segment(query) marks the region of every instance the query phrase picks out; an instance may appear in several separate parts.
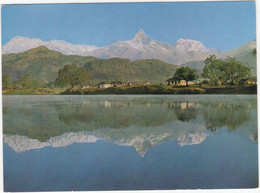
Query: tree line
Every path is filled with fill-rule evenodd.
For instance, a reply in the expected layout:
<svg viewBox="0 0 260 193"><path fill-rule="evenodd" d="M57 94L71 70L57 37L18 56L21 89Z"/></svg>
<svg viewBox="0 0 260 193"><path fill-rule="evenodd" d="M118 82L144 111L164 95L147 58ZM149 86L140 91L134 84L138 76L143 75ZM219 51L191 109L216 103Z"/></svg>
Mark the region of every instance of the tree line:
<svg viewBox="0 0 260 193"><path fill-rule="evenodd" d="M225 84L225 85L229 84L231 85L240 84L244 81L241 80L248 80L250 77L250 68L247 66L243 64L234 58L230 57L228 57L225 59L217 59L215 55L211 55L211 56L205 59L204 62L205 65L200 76L198 75L196 70L188 67L182 67L176 70L174 74L173 78L177 79L181 79L185 80L188 85L188 81L193 81L199 78L203 79L203 83L209 84L212 85L221 85Z"/></svg>
<svg viewBox="0 0 260 193"><path fill-rule="evenodd" d="M250 78L250 68L240 62L234 58L228 57L225 59L217 59L215 55L211 55L211 56L205 59L204 62L205 65L203 69L201 74L198 74L197 70L187 67L182 67L177 69L173 76L173 78L185 80L188 86L188 81L193 81L199 78L206 84L215 85L232 84L230 85L239 84L242 80L246 80ZM81 87L90 84L91 78L90 73L86 71L86 68L73 65L66 65L58 71L58 76L54 82L50 82L46 84L34 80L34 76L31 74L26 74L22 76L17 80L16 79L13 83L10 77L6 75L2 76L2 89L14 89L37 88L46 88L65 87L69 87L73 88L77 86L77 87ZM253 54L256 56L256 50Z"/></svg>
<svg viewBox="0 0 260 193"><path fill-rule="evenodd" d="M10 77L6 75L2 76L2 88L5 89L25 89L30 88L34 89L39 88L53 88L68 87L68 86L73 88L76 86L83 86L89 84L91 79L91 75L88 73L84 67L78 67L74 65L67 65L58 71L58 76L55 80L54 82L45 83L41 83L35 80L34 81L34 76L31 74L26 74L20 77L16 80L12 82L12 81Z"/></svg>
<svg viewBox="0 0 260 193"><path fill-rule="evenodd" d="M25 74L18 79L12 82L11 78L9 76L5 75L2 76L2 89L18 89L35 88L39 88L43 87L43 84L39 83L38 81L34 80L34 76L31 74Z"/></svg>

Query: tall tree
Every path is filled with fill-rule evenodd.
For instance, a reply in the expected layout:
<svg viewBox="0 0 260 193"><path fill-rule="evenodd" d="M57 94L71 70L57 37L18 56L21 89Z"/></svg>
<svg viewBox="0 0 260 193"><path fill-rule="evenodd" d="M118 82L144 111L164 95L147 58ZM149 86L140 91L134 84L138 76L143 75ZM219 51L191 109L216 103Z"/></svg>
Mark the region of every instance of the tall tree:
<svg viewBox="0 0 260 193"><path fill-rule="evenodd" d="M11 87L12 83L11 78L9 76L5 75L3 75L2 78L2 89L9 89Z"/></svg>
<svg viewBox="0 0 260 193"><path fill-rule="evenodd" d="M191 81L196 79L197 77L196 72L198 72L194 69L187 67L182 67L178 69L177 69L175 73L174 74L174 78L180 78L186 81L186 85L188 85L188 81Z"/></svg>
<svg viewBox="0 0 260 193"><path fill-rule="evenodd" d="M80 67L80 68L74 65L67 65L58 71L58 76L55 81L56 84L62 86L69 85L73 88L77 85L81 86L84 85L88 84L91 78L91 76L86 70L84 67Z"/></svg>
<svg viewBox="0 0 260 193"><path fill-rule="evenodd" d="M245 78L249 78L250 72L250 68L244 65L240 62L234 58L228 57L224 60L220 59L217 59L215 55L213 55L209 57L204 61L205 65L205 66L201 75L204 79L205 78L209 79L212 85L220 84L225 83L229 83L234 84Z"/></svg>
<svg viewBox="0 0 260 193"><path fill-rule="evenodd" d="M221 68L223 65L224 61L220 59L217 59L215 55L211 55L210 57L206 58L204 62L205 66L201 75L204 78L206 78L210 80L210 84L214 85L219 84L221 84L225 75Z"/></svg>
<svg viewBox="0 0 260 193"><path fill-rule="evenodd" d="M229 57L225 59L225 63L224 64L221 68L225 73L225 75L224 82L228 82L232 84L238 83L241 79L244 79L249 78L250 74L250 68L244 65L240 62L234 58Z"/></svg>

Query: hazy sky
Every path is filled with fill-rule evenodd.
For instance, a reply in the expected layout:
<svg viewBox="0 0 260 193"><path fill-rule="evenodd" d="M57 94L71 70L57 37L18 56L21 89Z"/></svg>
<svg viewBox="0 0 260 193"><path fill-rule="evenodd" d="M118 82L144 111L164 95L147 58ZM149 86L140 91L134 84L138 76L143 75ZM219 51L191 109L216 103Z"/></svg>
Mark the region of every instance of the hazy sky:
<svg viewBox="0 0 260 193"><path fill-rule="evenodd" d="M122 41L132 39L135 34L142 28L149 37L155 40L173 44L180 38L197 40L202 42L208 48L216 48L222 50L226 50L238 47L244 43L256 39L256 27L255 2L200 2L178 3L131 3L89 4L67 4L23 5L8 5L2 7L2 44L5 44L16 36L23 36L31 38L39 38L45 41L54 40L63 40L75 44L84 44L100 46L105 46L117 41L122 40Z"/></svg>

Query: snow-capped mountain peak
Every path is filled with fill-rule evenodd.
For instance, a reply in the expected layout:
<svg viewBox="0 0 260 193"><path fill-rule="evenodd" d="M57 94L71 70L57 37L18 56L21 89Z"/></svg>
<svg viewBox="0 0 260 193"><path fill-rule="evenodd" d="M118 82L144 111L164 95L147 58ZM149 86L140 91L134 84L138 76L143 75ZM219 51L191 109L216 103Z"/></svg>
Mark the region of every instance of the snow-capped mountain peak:
<svg viewBox="0 0 260 193"><path fill-rule="evenodd" d="M17 37L12 38L10 42L9 42L5 45L2 48L2 52L5 54L14 53L18 53L29 50L30 49L38 47L43 45L43 41L37 38L32 39L20 36L15 36Z"/></svg>
<svg viewBox="0 0 260 193"><path fill-rule="evenodd" d="M148 37L142 29L137 33L136 34L132 40L132 42L139 43L144 44L142 45L146 45L148 44L152 41L151 38Z"/></svg>
<svg viewBox="0 0 260 193"><path fill-rule="evenodd" d="M182 39L182 38L178 40L175 45L176 48L181 50L188 51L203 51L207 50L205 46L199 41L192 40L188 39Z"/></svg>
<svg viewBox="0 0 260 193"><path fill-rule="evenodd" d="M26 51L40 46L44 46L51 50L57 51L67 55L78 55L83 56L90 55L90 51L91 52L99 48L95 46L83 45L74 45L63 40L59 40L43 41L37 38L33 39L25 37L20 36L16 36L9 42L5 45L2 48L2 54L18 53Z"/></svg>

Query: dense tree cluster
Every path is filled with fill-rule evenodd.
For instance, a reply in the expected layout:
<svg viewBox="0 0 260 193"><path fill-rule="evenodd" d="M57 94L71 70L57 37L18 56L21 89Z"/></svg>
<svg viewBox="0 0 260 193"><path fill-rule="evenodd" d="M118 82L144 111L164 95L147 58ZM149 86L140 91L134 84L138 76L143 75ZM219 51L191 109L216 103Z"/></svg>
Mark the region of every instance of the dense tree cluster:
<svg viewBox="0 0 260 193"><path fill-rule="evenodd" d="M40 86L38 82L35 79L34 81L34 76L31 74L27 74L23 76L22 76L17 80L13 82L14 87L17 88L38 88Z"/></svg>
<svg viewBox="0 0 260 193"><path fill-rule="evenodd" d="M188 81L191 81L196 79L197 77L196 72L198 72L194 69L187 67L182 67L178 69L177 69L174 75L174 78L177 78L185 80L187 85L188 85Z"/></svg>
<svg viewBox="0 0 260 193"><path fill-rule="evenodd" d="M83 86L87 84L89 84L90 78L91 80L91 75L88 73L84 67L79 67L72 65L66 65L61 69L59 70L57 79L55 81L56 84L62 86L67 85L71 85L72 89L73 88L76 86Z"/></svg>
<svg viewBox="0 0 260 193"><path fill-rule="evenodd" d="M35 88L40 88L42 85L38 82L35 79L34 81L34 76L31 74L26 74L24 75L23 75L16 80L12 82L11 78L9 76L5 75L2 76L2 88L5 89L18 89Z"/></svg>
<svg viewBox="0 0 260 193"><path fill-rule="evenodd" d="M227 57L227 58L223 60L221 59L217 59L215 55L211 55L211 56L207 58L204 62L205 66L201 75L204 78L209 79L209 80L212 85L233 84L238 84L240 80L244 79L248 79L250 76L250 68L244 65L240 62L235 59L236 58Z"/></svg>
<svg viewBox="0 0 260 193"><path fill-rule="evenodd" d="M54 82L45 83L41 83L35 80L34 79L34 75L30 74L26 74L21 76L16 80L12 82L11 78L9 76L5 75L2 76L2 88L5 89L23 89L48 88L63 87L67 86L71 86L72 88L76 86L83 86L88 85L91 78L90 74L88 73L84 67L78 67L74 65L67 65L58 71L58 76Z"/></svg>
<svg viewBox="0 0 260 193"><path fill-rule="evenodd" d="M202 83L205 84L217 85L230 84L232 85L237 84L241 84L241 82L244 82L250 78L250 68L247 66L243 64L234 58L230 57L228 57L225 59L217 59L215 55L211 55L211 56L205 59L204 62L205 66L202 70L201 77L203 79ZM188 81L192 81L195 80L199 77L196 70L188 67L182 67L178 69L177 69L173 77L174 80L185 80L186 82L187 87L188 85Z"/></svg>

